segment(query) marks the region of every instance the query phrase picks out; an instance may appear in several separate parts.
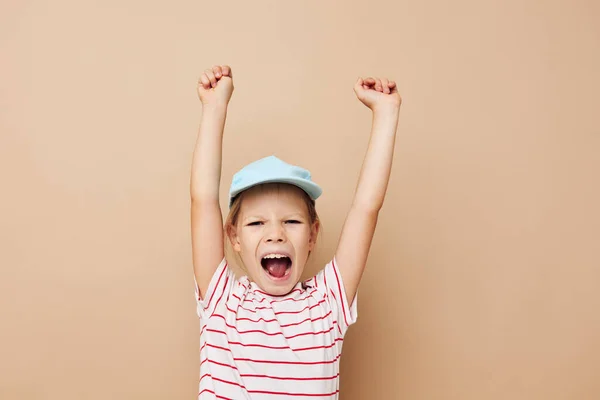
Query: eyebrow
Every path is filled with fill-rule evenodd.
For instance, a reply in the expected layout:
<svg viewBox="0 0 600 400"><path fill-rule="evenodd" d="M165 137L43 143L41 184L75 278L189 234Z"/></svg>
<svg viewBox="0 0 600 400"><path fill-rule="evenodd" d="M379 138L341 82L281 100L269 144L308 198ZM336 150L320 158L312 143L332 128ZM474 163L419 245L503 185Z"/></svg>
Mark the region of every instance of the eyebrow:
<svg viewBox="0 0 600 400"><path fill-rule="evenodd" d="M294 214L288 215L285 219L289 219L293 218L298 219L308 219L308 217L301 214L296 213Z"/></svg>
<svg viewBox="0 0 600 400"><path fill-rule="evenodd" d="M293 218L300 219L308 219L308 217L300 213L291 213L282 218L284 220ZM256 215L252 215L246 216L242 218L242 221L245 222L248 220L255 219L269 219L261 215L257 214Z"/></svg>

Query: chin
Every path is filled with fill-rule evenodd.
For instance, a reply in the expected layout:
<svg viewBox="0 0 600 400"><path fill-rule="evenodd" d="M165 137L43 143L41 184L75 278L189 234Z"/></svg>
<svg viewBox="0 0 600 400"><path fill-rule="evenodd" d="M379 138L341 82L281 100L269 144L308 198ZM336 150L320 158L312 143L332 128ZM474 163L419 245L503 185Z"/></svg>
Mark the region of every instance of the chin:
<svg viewBox="0 0 600 400"><path fill-rule="evenodd" d="M274 287L266 288L265 292L272 296L284 296L290 293L294 287L296 285L293 285L289 287Z"/></svg>

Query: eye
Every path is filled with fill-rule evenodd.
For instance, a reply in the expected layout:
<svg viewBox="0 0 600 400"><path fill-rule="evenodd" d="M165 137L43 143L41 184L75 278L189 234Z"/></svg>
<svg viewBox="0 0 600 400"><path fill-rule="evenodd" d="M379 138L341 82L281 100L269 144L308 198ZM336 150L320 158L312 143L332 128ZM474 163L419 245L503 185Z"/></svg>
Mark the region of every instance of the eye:
<svg viewBox="0 0 600 400"><path fill-rule="evenodd" d="M301 222L297 220L286 220L286 223L296 224L300 224Z"/></svg>
<svg viewBox="0 0 600 400"><path fill-rule="evenodd" d="M261 221L253 221L255 222L248 223L247 226L258 226L263 224L263 222Z"/></svg>

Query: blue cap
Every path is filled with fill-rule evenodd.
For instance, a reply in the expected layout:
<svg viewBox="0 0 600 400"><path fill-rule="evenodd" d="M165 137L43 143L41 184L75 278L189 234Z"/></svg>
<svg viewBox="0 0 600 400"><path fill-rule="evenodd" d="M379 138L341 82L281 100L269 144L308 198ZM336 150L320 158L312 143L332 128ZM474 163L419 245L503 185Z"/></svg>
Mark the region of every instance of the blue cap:
<svg viewBox="0 0 600 400"><path fill-rule="evenodd" d="M274 156L269 156L253 162L244 167L233 176L232 182L229 193L229 207L231 207L234 197L243 191L259 184L268 183L286 183L294 185L302 189L309 195L311 199L315 200L322 194L322 189L315 183L311 180L311 176L309 171L301 167L289 164Z"/></svg>

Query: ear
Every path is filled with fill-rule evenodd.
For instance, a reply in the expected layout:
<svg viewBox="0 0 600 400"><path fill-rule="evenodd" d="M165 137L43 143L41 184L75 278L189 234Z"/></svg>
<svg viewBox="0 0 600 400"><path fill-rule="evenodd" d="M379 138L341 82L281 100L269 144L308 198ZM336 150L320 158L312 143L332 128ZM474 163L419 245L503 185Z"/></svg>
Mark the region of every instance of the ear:
<svg viewBox="0 0 600 400"><path fill-rule="evenodd" d="M227 235L231 243L233 248L236 252L240 252L241 250L241 246L238 235L237 234L237 228L231 225L227 225Z"/></svg>
<svg viewBox="0 0 600 400"><path fill-rule="evenodd" d="M317 239L320 227L319 221L315 221L312 225L311 228L311 232L309 240L309 251L313 251Z"/></svg>

